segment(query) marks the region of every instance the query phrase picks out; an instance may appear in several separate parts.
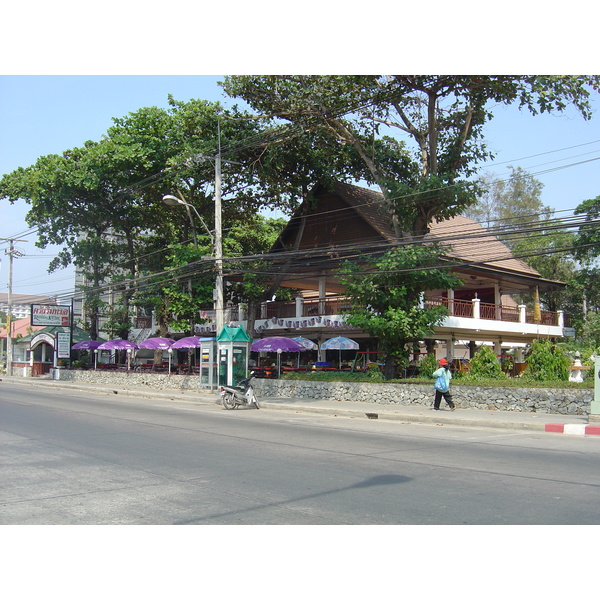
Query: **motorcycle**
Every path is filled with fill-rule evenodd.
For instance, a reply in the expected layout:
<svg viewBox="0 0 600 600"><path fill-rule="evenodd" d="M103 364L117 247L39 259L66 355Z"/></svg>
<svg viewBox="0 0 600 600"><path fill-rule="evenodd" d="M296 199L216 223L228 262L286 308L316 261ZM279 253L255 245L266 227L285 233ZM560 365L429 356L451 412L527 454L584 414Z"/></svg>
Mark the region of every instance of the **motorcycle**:
<svg viewBox="0 0 600 600"><path fill-rule="evenodd" d="M221 402L225 409L229 410L237 408L243 405L259 409L260 407L253 390L252 381L254 377L253 373L250 377L241 381L235 386L221 386Z"/></svg>

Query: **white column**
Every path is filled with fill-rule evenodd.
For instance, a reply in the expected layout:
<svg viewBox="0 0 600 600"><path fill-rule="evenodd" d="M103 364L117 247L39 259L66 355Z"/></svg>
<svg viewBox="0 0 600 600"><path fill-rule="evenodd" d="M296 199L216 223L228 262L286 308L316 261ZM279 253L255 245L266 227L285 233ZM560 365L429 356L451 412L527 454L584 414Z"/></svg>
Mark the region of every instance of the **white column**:
<svg viewBox="0 0 600 600"><path fill-rule="evenodd" d="M522 323L526 323L526 306L524 305L519 305L518 307L520 312L519 313L519 322Z"/></svg>
<svg viewBox="0 0 600 600"><path fill-rule="evenodd" d="M474 298L473 300L472 298L473 308L473 318L476 319L480 319L480 299L478 298Z"/></svg>

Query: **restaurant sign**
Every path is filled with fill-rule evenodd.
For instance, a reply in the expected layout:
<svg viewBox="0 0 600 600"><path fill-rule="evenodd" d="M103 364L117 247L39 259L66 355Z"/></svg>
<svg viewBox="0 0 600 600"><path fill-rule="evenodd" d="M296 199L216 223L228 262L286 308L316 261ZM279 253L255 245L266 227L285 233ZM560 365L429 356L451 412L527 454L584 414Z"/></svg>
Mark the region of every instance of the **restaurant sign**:
<svg viewBox="0 0 600 600"><path fill-rule="evenodd" d="M70 307L66 306L48 305L41 305L31 304L31 326L57 326L70 327Z"/></svg>

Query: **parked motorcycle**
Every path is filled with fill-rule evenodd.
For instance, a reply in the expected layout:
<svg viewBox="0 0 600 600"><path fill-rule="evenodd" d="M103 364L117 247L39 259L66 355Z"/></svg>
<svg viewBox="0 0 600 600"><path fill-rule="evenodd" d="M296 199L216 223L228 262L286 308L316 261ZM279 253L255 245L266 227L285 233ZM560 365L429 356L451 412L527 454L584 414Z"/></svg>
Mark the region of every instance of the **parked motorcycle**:
<svg viewBox="0 0 600 600"><path fill-rule="evenodd" d="M253 390L252 381L255 375L251 375L250 377L241 381L235 386L221 386L221 402L225 409L231 410L243 405L259 409L260 407Z"/></svg>

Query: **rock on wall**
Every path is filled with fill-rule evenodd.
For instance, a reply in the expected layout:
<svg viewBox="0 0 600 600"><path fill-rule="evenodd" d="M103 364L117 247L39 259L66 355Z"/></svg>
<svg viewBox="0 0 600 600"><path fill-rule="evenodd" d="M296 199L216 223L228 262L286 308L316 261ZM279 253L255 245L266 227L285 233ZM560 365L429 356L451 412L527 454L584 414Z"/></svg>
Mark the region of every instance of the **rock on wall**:
<svg viewBox="0 0 600 600"><path fill-rule="evenodd" d="M318 382L285 380L256 379L255 388L258 397L298 397L312 399L371 402L377 404L417 404L429 406L433 404L434 391L432 385L406 384L347 383L339 382ZM458 407L475 409L588 415L591 401L593 400L593 390L530 388L490 388L453 385L451 393Z"/></svg>

